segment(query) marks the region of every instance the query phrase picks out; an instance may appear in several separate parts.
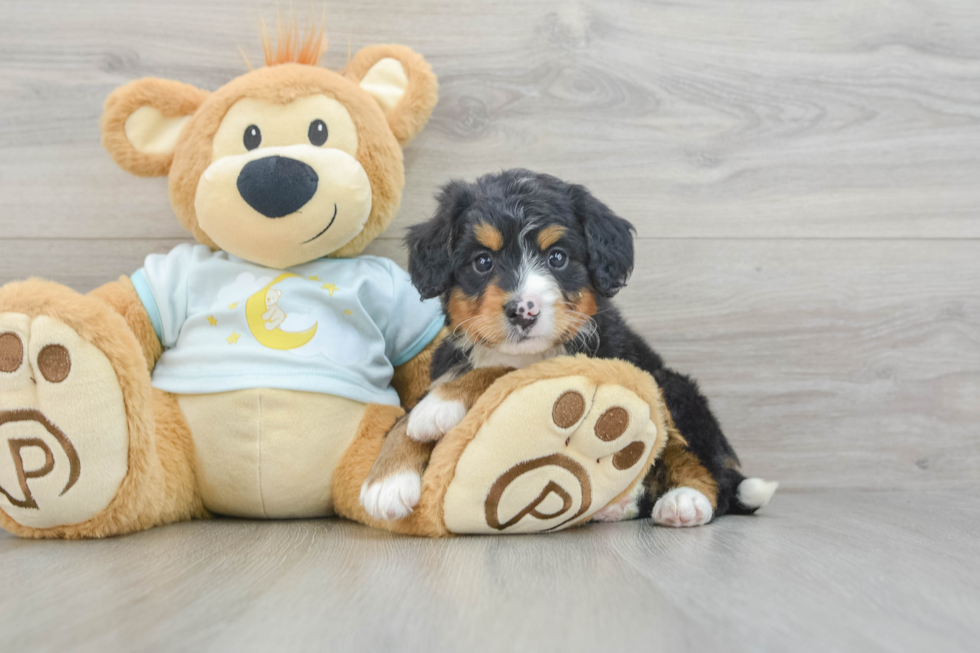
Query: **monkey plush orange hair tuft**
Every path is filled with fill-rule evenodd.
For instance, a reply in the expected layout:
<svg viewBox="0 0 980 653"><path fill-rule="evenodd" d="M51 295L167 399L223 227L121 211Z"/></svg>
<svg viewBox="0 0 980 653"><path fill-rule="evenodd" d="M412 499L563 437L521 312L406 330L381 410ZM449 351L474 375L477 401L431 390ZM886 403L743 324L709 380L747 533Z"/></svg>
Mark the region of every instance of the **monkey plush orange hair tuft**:
<svg viewBox="0 0 980 653"><path fill-rule="evenodd" d="M261 37L266 66L271 66L289 63L296 63L316 66L320 58L328 50L328 40L324 32L325 15L321 17L318 25L315 15L311 15L308 34L303 38L297 18L291 13L284 25L277 12L276 25L276 44L274 48L265 20L260 20Z"/></svg>

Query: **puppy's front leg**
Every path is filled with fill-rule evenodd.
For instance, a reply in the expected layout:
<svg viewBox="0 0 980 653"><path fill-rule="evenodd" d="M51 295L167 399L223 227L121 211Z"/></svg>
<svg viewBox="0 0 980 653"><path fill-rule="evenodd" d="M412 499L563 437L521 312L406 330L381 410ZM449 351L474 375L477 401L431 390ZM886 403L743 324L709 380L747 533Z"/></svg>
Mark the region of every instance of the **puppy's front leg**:
<svg viewBox="0 0 980 653"><path fill-rule="evenodd" d="M370 516L378 520L397 520L408 516L419 503L421 491L421 477L432 451L432 442L459 423L478 398L497 379L513 369L505 367L476 369L456 379L456 373L449 373L435 383L429 393L409 413L398 420L386 436L378 456L361 488L360 502ZM424 420L434 422L436 430L444 428L437 437L423 439L410 437L411 420L422 409ZM453 411L449 418L440 411L447 406Z"/></svg>
<svg viewBox="0 0 980 653"><path fill-rule="evenodd" d="M378 520L397 520L408 516L419 503L421 491L421 477L430 457L432 445L418 442L406 437L408 415L400 418L385 437L381 450L361 488L360 502L370 516Z"/></svg>
<svg viewBox="0 0 980 653"><path fill-rule="evenodd" d="M514 368L499 366L472 370L461 376L452 380L437 380L428 394L413 408L408 418L407 433L408 437L419 442L432 442L438 440L462 421L468 411L482 394L499 378Z"/></svg>

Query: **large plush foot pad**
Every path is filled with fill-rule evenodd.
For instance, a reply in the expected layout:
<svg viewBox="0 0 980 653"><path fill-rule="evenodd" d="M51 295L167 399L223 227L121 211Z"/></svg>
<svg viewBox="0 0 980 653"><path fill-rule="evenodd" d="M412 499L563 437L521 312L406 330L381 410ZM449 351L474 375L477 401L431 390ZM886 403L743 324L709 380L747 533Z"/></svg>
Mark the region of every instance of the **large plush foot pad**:
<svg viewBox="0 0 980 653"><path fill-rule="evenodd" d="M678 487L670 490L658 499L654 506L652 513L652 520L657 524L672 527L692 527L706 524L712 519L713 511L710 500L702 493L695 489L687 487Z"/></svg>
<svg viewBox="0 0 980 653"><path fill-rule="evenodd" d="M105 354L65 324L45 315L30 317L22 313L0 312L0 509L17 524L32 530L82 523L104 510L115 496L128 470L127 416L122 391L113 368Z"/></svg>
<svg viewBox="0 0 980 653"><path fill-rule="evenodd" d="M537 381L516 389L489 415L458 460L453 480L446 491L442 512L446 528L453 533L525 533L558 530L582 523L619 497L644 475L666 437L662 414L650 412L657 400L645 399L615 382L596 381L588 376L566 376Z"/></svg>

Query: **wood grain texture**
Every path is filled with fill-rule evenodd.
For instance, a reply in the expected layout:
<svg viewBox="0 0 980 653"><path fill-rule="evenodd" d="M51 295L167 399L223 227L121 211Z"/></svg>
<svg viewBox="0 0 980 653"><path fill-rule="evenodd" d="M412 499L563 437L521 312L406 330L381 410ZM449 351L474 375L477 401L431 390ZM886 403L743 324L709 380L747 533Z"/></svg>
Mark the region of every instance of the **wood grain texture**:
<svg viewBox="0 0 980 653"><path fill-rule="evenodd" d="M789 488L851 487L869 489L934 488L976 488L980 476L980 308L980 241L757 240L689 241L645 241L635 275L619 301L629 319L661 352L668 364L698 378L749 473L778 479Z"/></svg>
<svg viewBox="0 0 980 653"><path fill-rule="evenodd" d="M492 3L427 0L417 3L364 0L327 6L333 48L323 60L334 68L345 65L348 49L379 42L403 42L424 53L440 77L442 98L425 133L407 151L409 190L391 236L431 212L433 192L451 175L471 176L518 164L589 184L614 207L637 222L643 237L979 237L980 117L980 6L972 0L835 0L724 2L697 0L682 3L606 0L589 2L505 0ZM3 233L9 237L179 237L182 231L170 214L163 183L130 178L116 169L99 145L98 120L104 99L114 87L141 76L172 77L212 90L245 71L239 45L255 63L261 58L254 19L274 16L276 2L219 0L57 2L40 0L5 0L2 8L5 32L0 44L0 186L4 200Z"/></svg>
<svg viewBox="0 0 980 653"><path fill-rule="evenodd" d="M679 651L973 651L980 632L980 570L975 563L980 550L980 507L967 496L945 493L852 493L784 494L757 517L726 517L709 526L690 530L661 529L644 522L601 524L546 536L472 537L437 542L399 537L338 520L277 522L220 521L169 526L133 536L97 542L32 542L0 533L0 638L6 650L101 652L113 650L194 651Z"/></svg>
<svg viewBox="0 0 980 653"><path fill-rule="evenodd" d="M980 6L971 0L812 0L804 2L525 2L466 3L431 0L409 4L372 0L327 7L333 47L324 62L343 67L348 49L386 40L407 43L425 54L441 78L441 100L427 129L406 151L407 184L402 211L391 229L368 250L405 263L399 240L406 226L431 214L434 190L452 176L469 177L520 164L582 182L638 227L636 275L618 302L629 319L678 369L699 377L750 472L780 479L786 488L974 488L980 485L980 300L978 296L980 228ZM85 291L139 267L143 258L187 239L168 205L165 179L137 179L117 170L99 144L98 119L105 96L119 84L146 75L173 77L213 90L245 69L238 47L259 61L255 18L274 16L275 4L208 0L189 2L3 2L0 62L0 283L37 274Z"/></svg>

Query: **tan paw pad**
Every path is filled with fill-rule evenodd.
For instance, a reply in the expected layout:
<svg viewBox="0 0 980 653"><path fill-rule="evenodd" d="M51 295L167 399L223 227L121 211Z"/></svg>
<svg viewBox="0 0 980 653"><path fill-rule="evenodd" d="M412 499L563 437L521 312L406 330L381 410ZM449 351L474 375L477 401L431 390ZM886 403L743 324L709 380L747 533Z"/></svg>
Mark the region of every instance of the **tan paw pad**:
<svg viewBox="0 0 980 653"><path fill-rule="evenodd" d="M0 315L0 508L16 522L28 527L41 528L80 523L93 517L109 504L128 470L128 437L123 395L107 356L62 323L44 316L32 319L20 314L4 313Z"/></svg>
<svg viewBox="0 0 980 653"><path fill-rule="evenodd" d="M617 385L597 385L583 376L538 381L515 391L504 400L481 427L460 458L444 500L444 520L447 528L454 533L528 533L563 529L585 521L627 489L645 471L661 425L652 420L650 406L633 392Z"/></svg>

